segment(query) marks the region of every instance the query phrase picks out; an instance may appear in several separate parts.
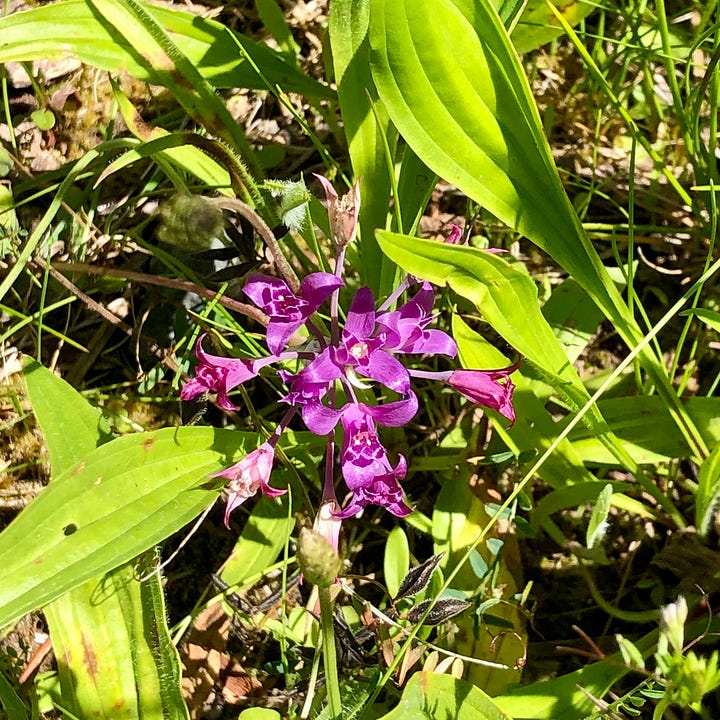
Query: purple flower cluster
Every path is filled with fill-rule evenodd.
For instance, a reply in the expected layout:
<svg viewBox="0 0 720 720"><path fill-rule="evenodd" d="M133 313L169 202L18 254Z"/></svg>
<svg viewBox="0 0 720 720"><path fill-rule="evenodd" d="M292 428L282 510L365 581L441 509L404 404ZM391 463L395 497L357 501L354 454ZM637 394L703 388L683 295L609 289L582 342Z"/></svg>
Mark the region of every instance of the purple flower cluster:
<svg viewBox="0 0 720 720"><path fill-rule="evenodd" d="M217 475L230 481L225 523L233 509L260 490L271 498L283 493L269 485L276 443L295 413L300 412L309 431L328 438L332 450L338 425L343 429L340 456L341 473L350 497L343 510L337 505L331 468L323 496L323 507L332 508L325 522L354 516L369 504L378 504L400 518L412 512L399 485L406 475L407 460L400 454L393 464L379 436L379 428L405 426L415 415L419 404L411 385L411 376L442 380L470 400L495 409L513 423L512 384L509 376L516 366L494 371L464 370L433 372L409 369L401 359L411 355L442 355L453 357L458 353L455 343L445 332L431 328L434 294L430 283L422 282L417 293L395 310L388 309L414 279L407 279L377 310L372 291L364 286L356 292L348 310L344 324L340 325L338 305L344 246L340 239L353 236L357 208L348 199L353 191L341 200L351 207L342 214L337 210L338 197L324 180L338 255L336 273L316 272L305 277L296 293L282 279L253 274L245 283L244 292L268 317L266 340L270 356L258 359L240 359L215 356L204 351L201 336L196 347L198 362L194 378L185 385L180 395L185 401L204 393L216 393L220 408L235 409L227 394L259 373L262 368L280 361L295 360L303 367L298 371L278 370L288 390L282 399L290 408L271 438L236 464ZM329 337L311 318L327 300L331 301ZM306 327L310 337L302 344L288 345L302 325ZM371 388L392 399L377 404Z"/></svg>

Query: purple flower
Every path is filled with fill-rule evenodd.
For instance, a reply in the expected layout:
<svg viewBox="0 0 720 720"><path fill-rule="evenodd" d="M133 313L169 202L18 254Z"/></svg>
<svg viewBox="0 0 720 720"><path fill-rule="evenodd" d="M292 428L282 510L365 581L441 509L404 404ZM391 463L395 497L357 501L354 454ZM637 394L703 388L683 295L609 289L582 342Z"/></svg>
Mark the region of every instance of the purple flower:
<svg viewBox="0 0 720 720"><path fill-rule="evenodd" d="M385 349L394 352L414 354L442 354L454 357L457 353L456 343L444 332L439 330L427 330L426 326L435 318L431 313L434 301L434 294L430 283L423 282L421 290L410 300L395 311L385 313L377 317L377 322L387 335Z"/></svg>
<svg viewBox="0 0 720 720"><path fill-rule="evenodd" d="M318 272L306 276L301 283L299 294L295 294L283 280L274 277L255 275L250 277L243 288L244 293L261 309L267 314L270 320L266 332L267 345L271 352L276 355L280 352L294 332L307 322L313 313L331 296L333 292L344 284L341 279L330 273Z"/></svg>
<svg viewBox="0 0 720 720"><path fill-rule="evenodd" d="M284 494L288 491L274 488L269 485L269 481L274 461L274 449L267 441L234 465L221 472L209 477L221 477L231 480L228 487L229 491L225 514L225 525L229 528L229 517L232 511L260 490L266 495L273 498Z"/></svg>
<svg viewBox="0 0 720 720"><path fill-rule="evenodd" d="M413 510L405 503L398 481L404 478L406 473L406 462L404 457L400 454L396 467L392 467L387 455L387 451L378 438L373 419L367 411L367 407L360 404L347 404L344 409L342 419L344 438L341 454L341 466L343 477L353 496L349 504L338 516L344 518L355 514L369 503L381 505L397 516L404 517Z"/></svg>
<svg viewBox="0 0 720 720"><path fill-rule="evenodd" d="M348 193L340 198L330 182L323 176L316 174L314 175L321 183L326 195L330 232L333 241L337 247L343 247L353 242L356 236L358 218L360 206L360 199L359 182L355 183Z"/></svg>
<svg viewBox="0 0 720 720"><path fill-rule="evenodd" d="M190 400L205 392L216 393L218 405L225 410L234 410L238 408L229 401L228 392L239 385L256 376L259 371L263 366L273 362L278 358L266 358L253 360L247 359L227 358L206 353L202 347L202 342L206 335L204 333L197 341L195 349L196 355L200 363L196 368L194 378L184 385L180 395L182 400Z"/></svg>
<svg viewBox="0 0 720 720"><path fill-rule="evenodd" d="M454 370L447 379L449 385L471 401L485 406L495 410L514 423L515 419L515 414L512 402L514 386L509 376L517 367L518 363L506 369L485 371L481 370Z"/></svg>

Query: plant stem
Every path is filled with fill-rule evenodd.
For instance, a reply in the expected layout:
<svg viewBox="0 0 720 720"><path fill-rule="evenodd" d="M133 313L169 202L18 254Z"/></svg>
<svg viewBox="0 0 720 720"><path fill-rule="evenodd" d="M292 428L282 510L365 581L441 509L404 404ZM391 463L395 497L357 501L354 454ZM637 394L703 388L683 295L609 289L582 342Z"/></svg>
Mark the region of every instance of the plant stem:
<svg viewBox="0 0 720 720"><path fill-rule="evenodd" d="M333 720L340 720L342 708L338 678L333 615L333 603L329 587L318 587L320 606L320 616L323 651L323 661L325 673L325 679L328 695L330 715Z"/></svg>

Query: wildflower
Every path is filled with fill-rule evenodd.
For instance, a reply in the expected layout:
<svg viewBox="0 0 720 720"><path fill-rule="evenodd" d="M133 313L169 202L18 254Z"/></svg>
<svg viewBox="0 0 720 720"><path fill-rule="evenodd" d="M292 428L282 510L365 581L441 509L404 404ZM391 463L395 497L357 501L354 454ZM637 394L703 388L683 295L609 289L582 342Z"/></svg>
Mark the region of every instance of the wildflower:
<svg viewBox="0 0 720 720"><path fill-rule="evenodd" d="M330 182L323 176L315 174L316 178L320 181L326 195L331 238L337 247L341 248L350 244L355 240L357 229L357 223L360 205L359 182L355 183L348 193L340 198Z"/></svg>
<svg viewBox="0 0 720 720"><path fill-rule="evenodd" d="M181 392L181 399L185 401L193 399L199 395L207 392L216 393L218 405L225 410L237 410L236 406L231 403L228 397L228 393L237 386L256 376L260 369L265 365L275 362L277 358L264 358L255 360L231 358L226 358L209 354L203 350L202 343L205 333L198 340L195 348L196 356L200 362L195 371L195 377L185 384Z"/></svg>
<svg viewBox="0 0 720 720"><path fill-rule="evenodd" d="M457 356L457 345L447 333L432 328L434 296L432 285L423 281L416 293L402 304L400 298L418 280L408 275L377 308L371 288L362 287L354 294L343 325L338 307L345 248L355 238L359 200L357 185L341 199L326 178L319 177L327 196L331 235L336 247L335 273L317 272L306 276L297 288L278 278L252 274L244 286L244 292L268 317L266 340L270 355L259 359L220 358L204 352L201 337L195 350L199 361L194 378L182 389L181 398L189 399L203 392L217 392L219 406L234 410L227 393L258 374L262 368L275 362L293 359L301 365L294 373L285 368L277 370L287 389L281 401L291 406L269 440L233 466L213 477L227 478L229 494L225 522L235 508L259 491L272 498L284 493L269 484L276 443L294 415L299 411L307 428L314 434L327 437L325 487L314 531L336 552L341 520L356 514L369 504L376 504L403 518L412 511L399 484L407 475L407 460L400 454L394 464L380 437L379 427L400 427L410 422L418 410L418 400L410 385L413 376L444 382L468 399L494 409L512 422L515 418L512 402L514 386L509 377L519 364L499 370L465 370L431 371L407 368L408 356L433 355ZM335 440L340 423L343 442L339 452L340 473L350 494L344 509L338 504L334 484ZM314 340L293 351L284 350L291 336L305 324ZM330 301L329 338L311 319L326 301ZM463 236L459 227L453 226L447 241L456 244ZM391 396L383 402L374 402L372 393L377 385L382 396Z"/></svg>
<svg viewBox="0 0 720 720"><path fill-rule="evenodd" d="M269 481L273 465L275 451L270 442L266 442L232 466L210 477L223 477L230 481L228 488L229 492L225 514L225 525L229 528L229 516L234 509L256 494L259 490L268 497L275 498L284 494L288 491L271 487Z"/></svg>
<svg viewBox="0 0 720 720"><path fill-rule="evenodd" d="M384 313L377 318L377 323L385 332L387 336L385 348L397 352L411 354L441 354L453 357L457 354L457 348L454 341L444 332L439 330L426 330L427 325L435 318L431 313L434 301L432 286L423 281L421 289L414 297L395 311Z"/></svg>
<svg viewBox="0 0 720 720"><path fill-rule="evenodd" d="M449 385L471 401L485 406L495 410L508 419L512 424L516 420L512 402L514 386L508 375L517 367L513 366L507 369L486 371L482 370L456 370L451 372L447 380Z"/></svg>
<svg viewBox="0 0 720 720"><path fill-rule="evenodd" d="M276 355L280 352L294 332L306 323L332 293L344 284L341 279L330 273L318 272L306 276L301 283L299 294L295 294L284 281L278 278L256 275L250 277L243 288L244 293L261 309L269 316L270 320L267 328L266 339L269 350Z"/></svg>

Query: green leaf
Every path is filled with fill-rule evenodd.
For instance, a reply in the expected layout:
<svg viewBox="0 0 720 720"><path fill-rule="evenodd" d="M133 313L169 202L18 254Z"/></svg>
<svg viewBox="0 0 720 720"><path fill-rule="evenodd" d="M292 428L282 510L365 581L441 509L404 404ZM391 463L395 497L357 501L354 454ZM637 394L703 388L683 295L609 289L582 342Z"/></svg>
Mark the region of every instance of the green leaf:
<svg viewBox="0 0 720 720"><path fill-rule="evenodd" d="M0 535L0 561L4 581L0 586L0 626L6 625L32 609L47 603L92 577L125 563L183 527L217 497L218 489L208 482L207 476L224 468L258 441L256 434L199 427L165 429L121 437L96 449L73 467L59 475Z"/></svg>
<svg viewBox="0 0 720 720"><path fill-rule="evenodd" d="M427 166L548 253L581 284L631 348L644 337L579 221L561 184L523 67L491 0L373 0L370 31L372 72L378 92L398 130ZM708 452L675 394L661 361L645 346L639 357L700 459Z"/></svg>
<svg viewBox="0 0 720 720"><path fill-rule="evenodd" d="M540 47L565 34L565 30L559 25L555 16L548 7L546 0L528 0L520 16L519 21L511 34L511 39L518 53L523 54ZM589 0L553 0L553 5L557 7L571 26L576 25L598 8L598 4ZM496 6L499 0L492 0Z"/></svg>
<svg viewBox="0 0 720 720"><path fill-rule="evenodd" d="M26 708L11 683L1 671L0 673L0 706L5 712L4 717L15 720L28 720L29 716Z"/></svg>
<svg viewBox="0 0 720 720"><path fill-rule="evenodd" d="M717 332L720 332L720 314L719 312L703 308L692 308L679 314L683 315L693 315L698 318L708 326Z"/></svg>
<svg viewBox="0 0 720 720"><path fill-rule="evenodd" d="M241 712L237 720L281 720L281 716L276 710L265 708L250 708Z"/></svg>
<svg viewBox="0 0 720 720"><path fill-rule="evenodd" d="M118 718L147 718L160 717L181 720L189 718L180 687L180 661L169 635L160 578L156 573L143 583L137 580L139 570L131 562L103 576L96 577L65 594L44 609L51 612L51 635L56 652L64 705L79 717Z"/></svg>
<svg viewBox="0 0 720 720"><path fill-rule="evenodd" d="M50 109L46 109L44 110L36 110L31 113L31 119L35 124L39 130L44 131L50 130L55 124L55 115Z"/></svg>
<svg viewBox="0 0 720 720"><path fill-rule="evenodd" d="M378 230L376 234L383 251L406 271L440 286L447 286L473 303L486 320L516 351L533 364L562 392L569 393L576 404L581 404L588 395L552 330L540 311L535 284L523 268L509 263L498 255L471 247L459 246Z"/></svg>
<svg viewBox="0 0 720 720"><path fill-rule="evenodd" d="M608 483L603 487L598 496L592 511L586 534L586 545L589 550L601 544L606 533L607 525L607 518L610 510L613 491L612 485Z"/></svg>
<svg viewBox="0 0 720 720"><path fill-rule="evenodd" d="M428 718L452 718L452 720L513 720L488 695L479 688L468 682L444 674L428 672L417 672L410 678L395 709L383 716L380 720L428 720Z"/></svg>
<svg viewBox="0 0 720 720"><path fill-rule="evenodd" d="M142 80L150 80L145 62L141 62L128 43L97 16L86 0L66 0L52 4L42 4L25 11L4 16L0 21L0 63L64 57L70 51L86 64L112 72L125 72ZM286 91L299 92L309 97L334 98L334 93L330 88L315 81L288 64L281 55L262 43L258 43L244 36L234 34L220 23L185 11L153 5L152 10L154 16L170 34L173 40L202 76L216 87L266 89L265 82L238 50L239 43L273 85L278 85Z"/></svg>
<svg viewBox="0 0 720 720"><path fill-rule="evenodd" d="M410 553L407 535L401 526L397 525L390 531L386 543L384 557L384 575L386 587L390 596L394 598L397 594L399 588L410 567Z"/></svg>
<svg viewBox="0 0 720 720"><path fill-rule="evenodd" d="M623 663L621 653L616 653L603 661L591 664L581 669L556 678L513 689L512 692L494 698L495 702L516 720L580 720L596 710L595 698L603 698L611 687L630 671ZM643 657L648 657L655 646L658 634L656 630L636 641L635 645Z"/></svg>
<svg viewBox="0 0 720 720"><path fill-rule="evenodd" d="M672 459L689 457L692 452L686 440L678 430L667 404L658 396L643 397L622 397L599 400L598 406L607 423L623 444L629 454L640 464L654 464ZM685 404L686 410L707 443L712 447L720 441L720 398L689 398ZM591 437L588 428L578 426L570 435L574 450L586 463L617 465L617 460L597 438Z"/></svg>
<svg viewBox="0 0 720 720"><path fill-rule="evenodd" d="M612 315L623 304L579 223L560 182L525 74L501 21L490 0L373 0L370 33L372 71L376 86L394 124L421 159L432 169L511 227L519 231L548 252L581 283L607 314Z"/></svg>
<svg viewBox="0 0 720 720"><path fill-rule="evenodd" d="M52 476L56 477L69 470L81 459L110 437L101 428L102 414L99 409L92 406L66 382L34 360L26 362L24 373L28 394L36 420L41 430L50 455ZM72 418L72 430L68 425L68 418Z"/></svg>
<svg viewBox="0 0 720 720"><path fill-rule="evenodd" d="M718 503L720 496L720 442L713 447L709 456L703 463L700 469L698 481L698 488L696 498L696 505L695 524L700 534L706 537L711 528L718 509Z"/></svg>

